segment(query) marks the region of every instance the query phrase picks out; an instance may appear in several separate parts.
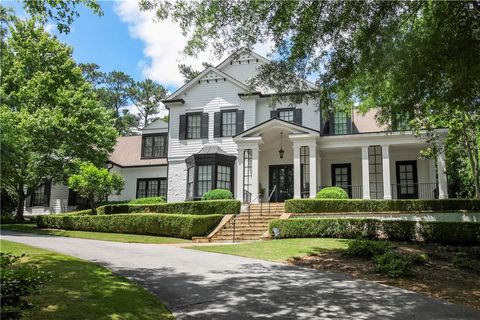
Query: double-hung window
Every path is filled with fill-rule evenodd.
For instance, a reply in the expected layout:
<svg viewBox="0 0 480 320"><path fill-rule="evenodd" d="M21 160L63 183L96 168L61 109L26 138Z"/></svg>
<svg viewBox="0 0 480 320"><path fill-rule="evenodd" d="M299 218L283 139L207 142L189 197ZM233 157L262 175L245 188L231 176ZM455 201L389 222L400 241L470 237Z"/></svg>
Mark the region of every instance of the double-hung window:
<svg viewBox="0 0 480 320"><path fill-rule="evenodd" d="M280 110L278 111L278 115L279 119L290 122L294 122L294 110L292 109L286 109L284 110Z"/></svg>
<svg viewBox="0 0 480 320"><path fill-rule="evenodd" d="M201 114L187 114L186 118L187 122L186 135L187 139L200 139L201 137Z"/></svg>
<svg viewBox="0 0 480 320"><path fill-rule="evenodd" d="M236 133L236 110L232 111L226 111L221 113L222 116L221 121L222 131L222 135L223 137L227 137L234 136Z"/></svg>
<svg viewBox="0 0 480 320"><path fill-rule="evenodd" d="M231 167L229 166L218 165L217 168L217 188L220 189L225 189L230 190L231 188Z"/></svg>
<svg viewBox="0 0 480 320"><path fill-rule="evenodd" d="M43 184L35 190L32 195L32 206L43 206L46 204L45 185L46 184Z"/></svg>
<svg viewBox="0 0 480 320"><path fill-rule="evenodd" d="M154 135L144 135L142 138L142 158L163 158L167 156L167 134L156 134Z"/></svg>
<svg viewBox="0 0 480 320"><path fill-rule="evenodd" d="M197 191L200 196L209 191L212 189L212 170L213 166L211 165L199 165L197 168L198 172L197 177L198 177L197 182Z"/></svg>
<svg viewBox="0 0 480 320"><path fill-rule="evenodd" d="M150 178L148 179L137 179L137 198L152 197L167 197L167 182L166 178Z"/></svg>
<svg viewBox="0 0 480 320"><path fill-rule="evenodd" d="M338 135L341 134L347 134L347 116L345 112L335 112L334 115L334 134Z"/></svg>

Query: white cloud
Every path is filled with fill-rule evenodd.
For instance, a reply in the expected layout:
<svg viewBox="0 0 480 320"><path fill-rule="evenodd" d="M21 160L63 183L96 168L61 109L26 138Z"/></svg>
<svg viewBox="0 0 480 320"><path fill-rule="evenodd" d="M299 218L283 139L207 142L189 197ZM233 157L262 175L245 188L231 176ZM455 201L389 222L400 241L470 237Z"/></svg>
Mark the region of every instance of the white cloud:
<svg viewBox="0 0 480 320"><path fill-rule="evenodd" d="M47 33L52 34L53 34L56 29L56 25L55 25L52 23L47 23L44 25L44 29Z"/></svg>
<svg viewBox="0 0 480 320"><path fill-rule="evenodd" d="M143 75L156 81L167 87L178 87L183 84L183 78L178 69L178 63L184 63L190 65L197 69L203 69L202 62L206 61L212 63L219 62L207 53L200 54L197 58L189 57L185 57L181 53L186 43L186 39L182 34L179 26L171 21L161 21L155 20L155 14L153 11L145 12L139 10L138 5L138 0L125 0L115 4L115 11L123 21L129 25L129 31L132 37L140 39L145 45L143 52L146 59L139 62L139 66L142 70Z"/></svg>
<svg viewBox="0 0 480 320"><path fill-rule="evenodd" d="M173 22L169 20L160 21L156 19L153 11L144 12L139 9L138 4L138 0L124 0L115 4L115 11L120 18L129 25L129 32L132 37L140 39L145 45L143 52L146 59L139 62L138 66L141 68L143 76L154 80L169 88L178 88L185 82L178 69L178 64L182 63L189 65L198 70L203 70L202 62L208 62L215 65L224 59L215 58L211 53L205 52L198 55L198 57L191 57L183 55L182 52L186 43L186 37L182 35L180 27ZM266 57L271 51L272 43L257 44L253 50Z"/></svg>

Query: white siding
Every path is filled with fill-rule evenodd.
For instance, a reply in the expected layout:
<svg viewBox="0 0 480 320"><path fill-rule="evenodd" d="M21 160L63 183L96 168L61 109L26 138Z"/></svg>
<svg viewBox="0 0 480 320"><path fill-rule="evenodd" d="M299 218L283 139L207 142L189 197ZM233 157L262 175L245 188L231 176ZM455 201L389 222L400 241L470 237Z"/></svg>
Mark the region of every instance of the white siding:
<svg viewBox="0 0 480 320"><path fill-rule="evenodd" d="M320 130L320 112L317 111L313 101L305 102L301 104L295 104L287 100L288 101L281 101L274 105L275 109L290 108L294 107L302 110L302 125L311 129ZM265 98L258 100L257 104L256 113L257 124L264 122L270 119L270 113L273 108L269 104L269 100Z"/></svg>
<svg viewBox="0 0 480 320"><path fill-rule="evenodd" d="M125 184L124 188L119 195L111 195L108 199L112 201L118 201L131 200L136 198L137 179L142 178L167 178L167 166L138 167L134 168L120 168L115 166L111 170L112 172L116 172L122 175L125 180Z"/></svg>
<svg viewBox="0 0 480 320"><path fill-rule="evenodd" d="M186 163L183 161L177 161L175 162L169 162L168 190L168 202L174 202L185 201L186 197L186 171L187 173Z"/></svg>
<svg viewBox="0 0 480 320"><path fill-rule="evenodd" d="M68 197L69 191L68 187L62 184L52 184L51 189L50 200L49 207L38 206L32 207L25 207L25 212L24 210L25 215L37 215L55 213L62 213L70 211L75 210L75 207L68 207Z"/></svg>
<svg viewBox="0 0 480 320"><path fill-rule="evenodd" d="M258 67L263 64L261 61L257 62L254 60L253 56L248 64L244 59L240 65L238 61L234 61L231 66L229 63L222 68L220 70L234 78L245 84L256 75L258 71Z"/></svg>

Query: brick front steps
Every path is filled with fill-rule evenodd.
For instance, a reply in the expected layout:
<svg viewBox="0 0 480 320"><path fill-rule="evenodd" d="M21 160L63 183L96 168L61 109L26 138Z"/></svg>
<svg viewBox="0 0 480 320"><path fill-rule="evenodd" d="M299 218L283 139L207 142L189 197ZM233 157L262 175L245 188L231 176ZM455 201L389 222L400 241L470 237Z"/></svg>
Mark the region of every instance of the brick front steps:
<svg viewBox="0 0 480 320"><path fill-rule="evenodd" d="M198 242L235 242L259 240L262 239L268 230L268 225L271 220L278 219L285 213L283 203L271 203L269 209L269 204L252 204L250 207L250 218L247 210L238 214L236 218L232 215L225 217L219 225L208 237L202 238L194 238L193 241Z"/></svg>

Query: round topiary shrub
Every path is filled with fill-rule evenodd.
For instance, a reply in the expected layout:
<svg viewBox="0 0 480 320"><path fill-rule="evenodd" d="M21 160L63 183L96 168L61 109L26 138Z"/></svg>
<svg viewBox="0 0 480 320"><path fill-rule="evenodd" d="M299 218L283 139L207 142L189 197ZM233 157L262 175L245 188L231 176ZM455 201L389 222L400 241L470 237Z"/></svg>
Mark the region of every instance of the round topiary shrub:
<svg viewBox="0 0 480 320"><path fill-rule="evenodd" d="M349 199L348 193L343 189L339 187L328 187L321 190L316 194L316 198L319 199Z"/></svg>
<svg viewBox="0 0 480 320"><path fill-rule="evenodd" d="M226 189L214 189L207 192L202 196L202 200L218 200L229 199L233 199L233 195L231 191Z"/></svg>

